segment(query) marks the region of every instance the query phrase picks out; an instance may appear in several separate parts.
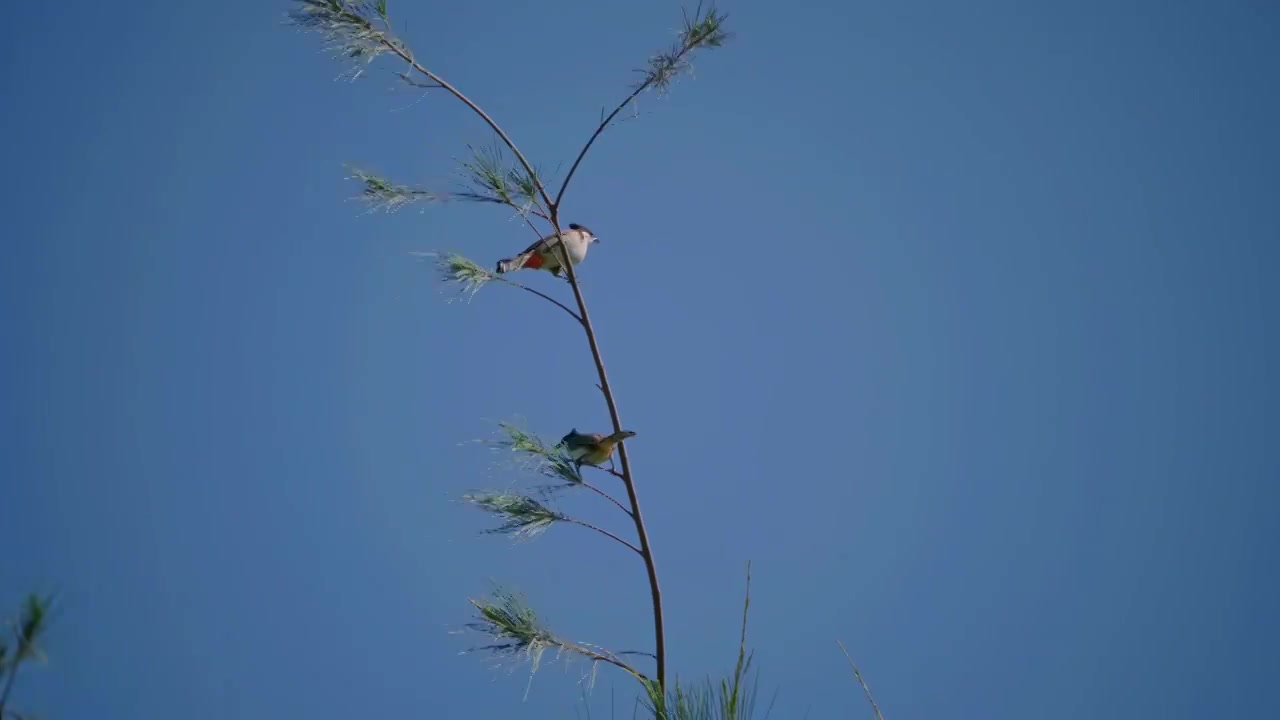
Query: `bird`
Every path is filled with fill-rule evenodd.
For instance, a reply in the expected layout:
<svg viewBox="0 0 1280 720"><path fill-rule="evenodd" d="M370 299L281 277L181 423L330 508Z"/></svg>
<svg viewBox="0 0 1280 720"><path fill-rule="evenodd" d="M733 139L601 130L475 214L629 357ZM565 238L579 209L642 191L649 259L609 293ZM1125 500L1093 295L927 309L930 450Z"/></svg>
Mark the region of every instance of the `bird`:
<svg viewBox="0 0 1280 720"><path fill-rule="evenodd" d="M559 277L565 272L560 259L560 239L555 232L539 239L515 257L502 259L497 262L496 273L501 274L522 269L544 269ZM575 266L580 264L585 258L590 244L600 241L586 226L571 222L568 231L563 233L564 243L570 262Z"/></svg>
<svg viewBox="0 0 1280 720"><path fill-rule="evenodd" d="M611 460L615 446L620 442L636 435L633 431L619 431L607 436L600 433L580 433L574 428L561 439L561 443L565 448L568 455L579 468L583 463L598 467L607 460Z"/></svg>

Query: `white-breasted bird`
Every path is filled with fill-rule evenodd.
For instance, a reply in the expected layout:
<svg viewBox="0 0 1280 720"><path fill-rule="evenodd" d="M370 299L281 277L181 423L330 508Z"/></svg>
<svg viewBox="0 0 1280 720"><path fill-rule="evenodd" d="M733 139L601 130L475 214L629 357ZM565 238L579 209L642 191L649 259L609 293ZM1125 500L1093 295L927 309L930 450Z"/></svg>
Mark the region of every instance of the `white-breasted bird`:
<svg viewBox="0 0 1280 720"><path fill-rule="evenodd" d="M495 272L500 274L522 269L541 269L549 271L559 278L565 271L561 264L560 237L553 233L538 240L515 257L498 260ZM572 222L563 233L563 242L570 262L575 266L579 265L585 258L590 244L600 241L587 227Z"/></svg>

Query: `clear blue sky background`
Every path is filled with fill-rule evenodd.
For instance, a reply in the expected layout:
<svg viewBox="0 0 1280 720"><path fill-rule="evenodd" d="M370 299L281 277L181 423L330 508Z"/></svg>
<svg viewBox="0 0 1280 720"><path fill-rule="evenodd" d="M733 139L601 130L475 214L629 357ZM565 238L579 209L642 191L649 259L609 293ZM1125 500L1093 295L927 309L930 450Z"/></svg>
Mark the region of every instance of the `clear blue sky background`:
<svg viewBox="0 0 1280 720"><path fill-rule="evenodd" d="M697 75L605 137L577 177L565 213L602 236L581 275L623 415L666 594L672 669L689 678L732 668L746 561L755 563L750 638L776 718L868 716L835 642L850 646L889 718L1280 717L1276 555L1279 297L1273 283L1280 237L1280 10L1271 2L828 2L810 5L730 1L735 43L697 63ZM452 303L415 251L455 248L487 264L527 245L527 229L491 207L462 205L362 216L341 164L357 161L406 181L449 186L454 159L492 136L454 100L399 89L387 61L354 85L340 82L318 39L280 26L287 2L23 2L7 9L0 81L2 159L0 602L12 608L27 589L58 590L63 607L47 643L53 662L19 680L17 707L50 718L565 718L578 706L583 664L545 666L524 703L525 676L458 653L475 640L453 634L491 577L515 584L568 637L646 649L651 633L643 566L584 530L557 527L530 545L476 535L489 521L458 501L465 490L516 481L476 440L516 417L547 436L608 426L584 340L558 311L515 289L488 286L470 304ZM567 161L649 52L668 41L680 15L676 2L417 3L390 3L417 55L488 107L543 166ZM607 718L611 687L628 717L631 686L603 671L590 704ZM624 520L582 498L569 507L622 532ZM528 282L568 298L567 287L536 274Z"/></svg>

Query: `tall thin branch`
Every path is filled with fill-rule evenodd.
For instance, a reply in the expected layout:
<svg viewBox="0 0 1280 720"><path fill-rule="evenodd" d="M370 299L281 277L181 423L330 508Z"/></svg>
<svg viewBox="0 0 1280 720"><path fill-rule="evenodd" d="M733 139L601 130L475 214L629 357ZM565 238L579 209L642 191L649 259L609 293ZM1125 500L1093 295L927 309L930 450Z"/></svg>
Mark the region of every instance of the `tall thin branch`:
<svg viewBox="0 0 1280 720"><path fill-rule="evenodd" d="M638 551L644 560L649 581L654 620L656 668L656 680L659 691L665 691L666 667L666 653L661 590L657 574L656 564L641 511L639 499L633 479L625 442L621 442L618 446L624 484L626 488L639 543ZM569 260L562 242L557 248L562 266L566 268L568 278L578 306L579 313L600 381L600 388L605 397L615 433L623 431L622 424L591 320L577 278L573 263ZM551 222L557 233L563 235L559 220L559 207L553 203L549 207Z"/></svg>
<svg viewBox="0 0 1280 720"><path fill-rule="evenodd" d="M623 476L640 545L637 550L645 561L650 586L654 617L656 668L656 680L660 689L665 689L666 658L661 589L658 580L656 566L640 508L638 495L633 481L625 443L620 443L619 452ZM559 205L552 202L541 180L523 154L499 124L475 103L449 83L417 62L403 46L385 37L383 44L408 63L416 70L438 84L461 101L481 118L513 153L524 169L535 181L538 191L549 211L549 219L557 234L564 235L559 220ZM578 306L578 315L588 340L615 432L622 431L617 405L612 392L594 331L573 265L568 259L562 242L558 249ZM580 154L575 166L580 162L590 144ZM562 187L558 197L563 197L567 181ZM591 141L603 131L599 128Z"/></svg>
<svg viewBox="0 0 1280 720"><path fill-rule="evenodd" d="M687 17L681 45L671 53L651 58L649 73L644 81L600 124L579 153L553 201L531 164L503 129L483 109L452 85L416 61L407 47L388 33L375 28L369 20L342 4L331 6L312 0L304 0L315 12L313 18L299 21L321 27L324 33L342 35L333 25L345 27L348 57L370 59L380 52L388 51L400 57L414 69L461 101L482 119L511 151L534 184L556 234L563 236L559 215L560 206L571 179L595 141L621 111L646 89L664 86L686 63L685 56L698 46L717 46L726 37L718 25L724 18L713 13L703 16L700 7L692 22ZM651 589L654 623L657 692L665 692L666 656L661 592L653 554L643 519L625 442L620 443L621 478L627 490L630 512L636 527L639 546L632 546L644 559ZM587 337L615 432L622 430L617 404L610 386L594 328L590 319L573 264L569 261L564 244L560 243L557 250L567 274L578 308L577 316ZM387 23L384 4L376 7L385 27Z"/></svg>

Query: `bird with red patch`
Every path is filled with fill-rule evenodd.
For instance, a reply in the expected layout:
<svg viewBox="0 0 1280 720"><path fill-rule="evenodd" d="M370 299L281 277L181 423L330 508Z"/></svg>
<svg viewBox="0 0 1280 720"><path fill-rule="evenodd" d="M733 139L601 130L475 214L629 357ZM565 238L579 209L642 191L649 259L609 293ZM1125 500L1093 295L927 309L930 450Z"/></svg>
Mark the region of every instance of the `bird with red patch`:
<svg viewBox="0 0 1280 720"><path fill-rule="evenodd" d="M557 277L561 277L565 270L561 263L561 236L553 233L538 240L515 257L499 260L496 267L496 273L501 274L523 269L538 269L547 270ZM563 247L567 254L570 262L576 267L585 259L590 244L600 241L587 227L572 222L563 234Z"/></svg>

